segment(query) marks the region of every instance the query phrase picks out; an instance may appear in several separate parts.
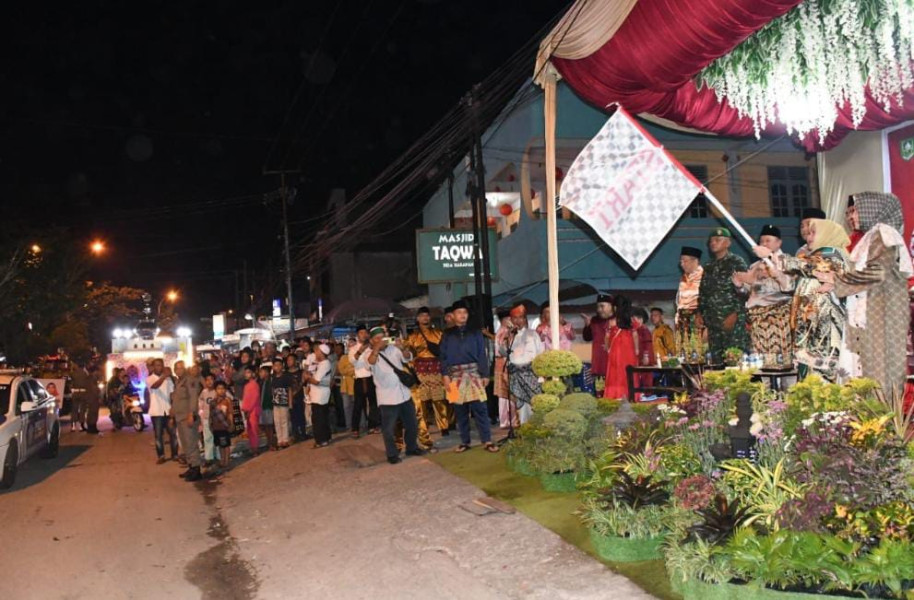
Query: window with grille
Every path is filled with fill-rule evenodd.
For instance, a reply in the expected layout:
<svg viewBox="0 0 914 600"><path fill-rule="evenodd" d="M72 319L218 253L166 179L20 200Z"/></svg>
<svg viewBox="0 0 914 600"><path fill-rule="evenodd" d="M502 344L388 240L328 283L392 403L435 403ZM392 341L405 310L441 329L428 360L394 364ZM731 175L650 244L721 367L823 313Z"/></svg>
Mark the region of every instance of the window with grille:
<svg viewBox="0 0 914 600"><path fill-rule="evenodd" d="M706 218L709 216L708 201L704 194L698 194L689 207L686 214L690 218ZM685 165L686 169L701 183L707 182L708 177L708 170L706 165Z"/></svg>
<svg viewBox="0 0 914 600"><path fill-rule="evenodd" d="M809 173L808 167L768 166L768 183L771 212L773 217L799 217L804 209L808 207L810 202Z"/></svg>

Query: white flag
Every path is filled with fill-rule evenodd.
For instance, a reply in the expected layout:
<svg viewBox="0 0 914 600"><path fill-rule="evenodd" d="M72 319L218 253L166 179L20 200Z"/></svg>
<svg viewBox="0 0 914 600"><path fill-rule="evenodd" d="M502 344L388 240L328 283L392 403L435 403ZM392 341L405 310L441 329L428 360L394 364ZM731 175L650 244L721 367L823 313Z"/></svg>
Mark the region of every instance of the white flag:
<svg viewBox="0 0 914 600"><path fill-rule="evenodd" d="M599 132L580 153L566 175L561 188L561 205L571 210L591 226L606 243L635 269L639 268L660 243L703 187L688 171L677 162L620 106Z"/></svg>

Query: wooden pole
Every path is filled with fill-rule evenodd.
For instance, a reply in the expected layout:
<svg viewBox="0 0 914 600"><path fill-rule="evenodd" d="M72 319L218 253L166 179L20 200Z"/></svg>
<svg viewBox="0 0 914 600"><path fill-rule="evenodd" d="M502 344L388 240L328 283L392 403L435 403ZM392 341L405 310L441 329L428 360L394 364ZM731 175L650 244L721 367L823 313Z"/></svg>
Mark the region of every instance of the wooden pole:
<svg viewBox="0 0 914 600"><path fill-rule="evenodd" d="M556 192L556 170L555 139L557 74L549 68L544 81L544 128L545 150L546 188L545 198L547 221L547 270L548 276L551 344L553 349L560 349L559 269L557 235Z"/></svg>

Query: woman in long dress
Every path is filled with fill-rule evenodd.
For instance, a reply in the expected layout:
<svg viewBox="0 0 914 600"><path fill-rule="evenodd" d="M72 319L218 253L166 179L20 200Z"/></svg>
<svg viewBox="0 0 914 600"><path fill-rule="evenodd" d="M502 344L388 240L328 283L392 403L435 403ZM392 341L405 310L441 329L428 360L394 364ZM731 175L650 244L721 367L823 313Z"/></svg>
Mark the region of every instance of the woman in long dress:
<svg viewBox="0 0 914 600"><path fill-rule="evenodd" d="M785 255L773 256L769 249L759 246L754 249L759 258L771 257L775 265L771 275L777 278L783 290L794 292L790 315L791 326L795 331L796 357L802 376L814 371L828 381L836 381L839 376L839 360L847 317L844 306L831 285L823 283L816 276L822 273L843 273L848 266L845 248L850 241L843 227L837 223L823 219L811 219L804 236L809 251L800 258Z"/></svg>
<svg viewBox="0 0 914 600"><path fill-rule="evenodd" d="M862 376L872 378L879 382L886 397L903 394L906 371L906 335L909 327L910 311L907 290L907 279L912 273L911 258L902 236L904 223L899 199L893 194L866 192L853 196L847 213L849 224L863 235L851 252L849 268L840 272L819 274L819 279L827 284L833 284L838 297L847 299L848 325L845 334L845 351L841 362L851 376Z"/></svg>
<svg viewBox="0 0 914 600"><path fill-rule="evenodd" d="M627 367L637 365L637 355L631 321L632 309L630 301L623 296L617 295L614 300L614 306L615 322L607 331L605 344L608 352L607 370L604 397L612 399L626 399L630 396L627 378Z"/></svg>

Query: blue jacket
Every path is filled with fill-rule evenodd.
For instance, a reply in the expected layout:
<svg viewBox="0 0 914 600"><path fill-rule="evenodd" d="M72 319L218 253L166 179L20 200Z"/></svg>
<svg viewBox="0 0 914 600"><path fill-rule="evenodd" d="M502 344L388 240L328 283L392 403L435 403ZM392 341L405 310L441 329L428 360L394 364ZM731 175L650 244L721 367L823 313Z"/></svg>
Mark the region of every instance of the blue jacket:
<svg viewBox="0 0 914 600"><path fill-rule="evenodd" d="M490 372L488 359L485 349L485 341L481 331L477 329L469 329L465 327L452 327L445 332L440 344L440 361L442 374L447 375L451 366L476 363L481 377L489 377Z"/></svg>

